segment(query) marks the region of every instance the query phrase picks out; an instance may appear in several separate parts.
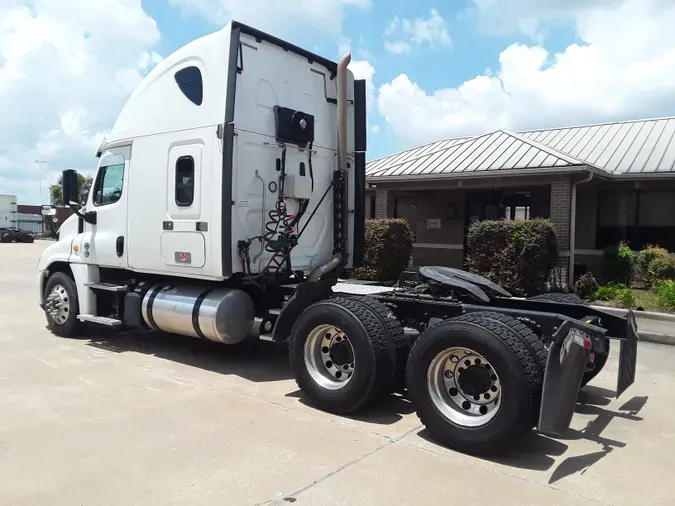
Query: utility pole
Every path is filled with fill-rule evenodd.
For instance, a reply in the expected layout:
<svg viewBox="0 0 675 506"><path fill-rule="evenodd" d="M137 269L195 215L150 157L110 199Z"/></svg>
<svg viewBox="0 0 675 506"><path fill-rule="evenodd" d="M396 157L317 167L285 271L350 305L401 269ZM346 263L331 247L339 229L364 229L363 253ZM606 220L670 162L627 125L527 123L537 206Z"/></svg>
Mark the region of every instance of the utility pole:
<svg viewBox="0 0 675 506"><path fill-rule="evenodd" d="M42 185L41 174L42 164L46 164L46 161L42 160L35 160L35 161L38 165L39 188L39 194L40 202L42 205L41 197L42 193L41 192Z"/></svg>

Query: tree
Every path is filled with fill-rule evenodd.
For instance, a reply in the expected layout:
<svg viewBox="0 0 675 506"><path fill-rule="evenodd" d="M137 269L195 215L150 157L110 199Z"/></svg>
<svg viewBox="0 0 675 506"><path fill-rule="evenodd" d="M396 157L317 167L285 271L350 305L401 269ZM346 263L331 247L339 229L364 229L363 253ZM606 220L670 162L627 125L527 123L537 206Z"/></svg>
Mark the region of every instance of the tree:
<svg viewBox="0 0 675 506"><path fill-rule="evenodd" d="M79 199L78 199L81 205L85 204L88 197L89 191L93 181L93 176L84 176L78 173ZM62 197L62 184L63 186L62 176L58 177L57 184L50 186L51 204L59 206L64 205Z"/></svg>

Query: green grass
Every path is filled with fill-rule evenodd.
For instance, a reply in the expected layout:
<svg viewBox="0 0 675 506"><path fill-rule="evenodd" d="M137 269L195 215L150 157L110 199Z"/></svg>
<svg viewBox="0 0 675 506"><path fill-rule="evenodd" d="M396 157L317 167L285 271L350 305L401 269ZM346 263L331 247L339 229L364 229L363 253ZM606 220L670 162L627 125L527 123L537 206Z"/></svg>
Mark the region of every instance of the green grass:
<svg viewBox="0 0 675 506"><path fill-rule="evenodd" d="M633 309L640 307L646 311L657 312L671 313L675 314L675 281L670 281L654 286L651 290L643 289L630 289L623 285L612 285L600 286L592 298L588 298L588 302L603 306Z"/></svg>
<svg viewBox="0 0 675 506"><path fill-rule="evenodd" d="M660 312L668 312L672 313L675 312L660 296L652 291L640 290L634 290L637 301L636 307L642 307L645 311Z"/></svg>

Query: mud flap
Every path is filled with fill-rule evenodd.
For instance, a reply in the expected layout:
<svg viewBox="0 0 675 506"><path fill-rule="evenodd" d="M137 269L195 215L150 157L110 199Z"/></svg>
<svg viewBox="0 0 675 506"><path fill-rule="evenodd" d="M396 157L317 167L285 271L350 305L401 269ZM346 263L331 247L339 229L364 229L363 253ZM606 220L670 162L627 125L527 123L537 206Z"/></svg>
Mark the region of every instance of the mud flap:
<svg viewBox="0 0 675 506"><path fill-rule="evenodd" d="M628 388L634 383L636 374L636 367L638 340L637 325L633 311L629 311L627 321L626 337L620 340L620 346L619 367L617 380L616 395L617 399Z"/></svg>
<svg viewBox="0 0 675 506"><path fill-rule="evenodd" d="M538 429L544 434L561 435L568 429L573 415L585 368L589 362L591 341L585 333L574 326L572 322L566 320L559 329L550 346L544 380Z"/></svg>

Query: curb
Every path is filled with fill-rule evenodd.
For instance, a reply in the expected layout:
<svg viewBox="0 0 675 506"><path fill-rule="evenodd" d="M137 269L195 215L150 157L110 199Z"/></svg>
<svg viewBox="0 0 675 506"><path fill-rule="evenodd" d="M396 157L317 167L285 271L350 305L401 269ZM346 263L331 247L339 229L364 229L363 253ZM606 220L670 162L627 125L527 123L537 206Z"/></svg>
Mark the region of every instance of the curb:
<svg viewBox="0 0 675 506"><path fill-rule="evenodd" d="M654 333L644 332L638 331L639 341L672 346L675 346L675 336L666 335Z"/></svg>
<svg viewBox="0 0 675 506"><path fill-rule="evenodd" d="M672 314L653 312L633 310L636 319L646 319L669 322L675 323L675 315ZM593 309L599 310L618 315L625 315L628 311L627 309L604 306L592 305Z"/></svg>

